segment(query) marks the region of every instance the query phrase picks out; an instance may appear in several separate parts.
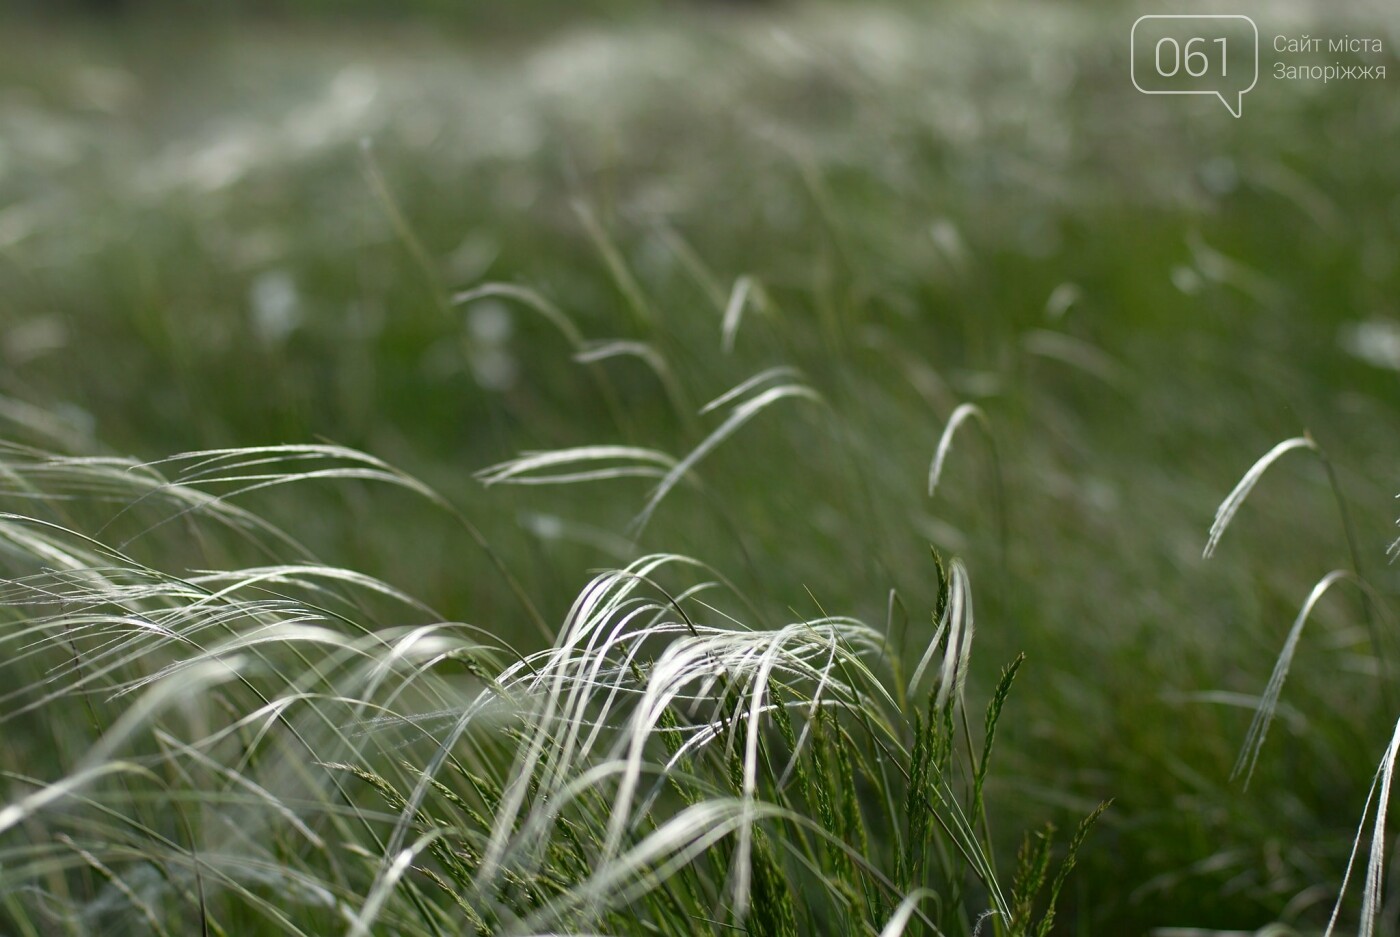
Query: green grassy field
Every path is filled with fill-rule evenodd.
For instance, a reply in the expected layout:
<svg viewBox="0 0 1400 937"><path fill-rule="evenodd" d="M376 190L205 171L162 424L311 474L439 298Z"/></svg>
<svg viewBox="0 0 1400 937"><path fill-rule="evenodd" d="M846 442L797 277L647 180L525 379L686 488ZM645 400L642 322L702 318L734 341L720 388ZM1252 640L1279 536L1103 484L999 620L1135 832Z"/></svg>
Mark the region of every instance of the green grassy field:
<svg viewBox="0 0 1400 937"><path fill-rule="evenodd" d="M12 23L0 39L0 671L0 933L976 933L1075 933L1322 932L1332 912L1374 776L1397 719L1395 518L1400 512L1400 253L1400 103L1386 82L1259 82L1236 121L1217 101L1140 97L1125 74L1131 12L1038 5L939 8L795 6L761 10L687 8L440 39L408 22ZM1394 13L1376 5L1252 10L1263 34L1374 35L1395 38ZM1248 784L1233 773L1295 617L1331 570L1343 576L1311 609ZM1271 446L1306 433L1312 441L1269 466L1206 561L1215 509ZM1358 868L1338 927L1364 918ZM1378 933L1400 927L1392 887L1378 903ZM1109 799L1063 879L1078 824Z"/></svg>

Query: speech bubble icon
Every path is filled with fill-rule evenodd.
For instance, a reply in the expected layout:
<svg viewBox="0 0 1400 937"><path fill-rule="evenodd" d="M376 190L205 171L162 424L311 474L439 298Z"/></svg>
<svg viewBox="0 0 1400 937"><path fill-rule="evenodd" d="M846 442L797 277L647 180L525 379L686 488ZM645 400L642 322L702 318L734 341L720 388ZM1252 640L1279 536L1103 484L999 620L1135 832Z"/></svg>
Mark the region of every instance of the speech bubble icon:
<svg viewBox="0 0 1400 937"><path fill-rule="evenodd" d="M1243 96L1256 86L1258 78L1259 33L1256 24L1249 16L1222 14L1176 14L1172 15L1143 15L1134 22L1130 37L1130 67L1133 84L1141 92L1147 94L1210 95L1218 97L1234 117L1241 117Z"/></svg>

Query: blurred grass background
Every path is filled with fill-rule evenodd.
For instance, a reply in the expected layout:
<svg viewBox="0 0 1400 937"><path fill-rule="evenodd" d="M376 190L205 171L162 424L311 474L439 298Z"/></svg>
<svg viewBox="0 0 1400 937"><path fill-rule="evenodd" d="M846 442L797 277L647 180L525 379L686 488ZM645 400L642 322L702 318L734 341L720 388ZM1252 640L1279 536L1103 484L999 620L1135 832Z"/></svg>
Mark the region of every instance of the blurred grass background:
<svg viewBox="0 0 1400 937"><path fill-rule="evenodd" d="M1325 920L1392 713L1353 597L1329 598L1284 695L1285 713L1247 792L1226 778L1294 611L1318 578L1348 557L1323 470L1300 458L1264 481L1210 564L1198 559L1215 506L1256 457L1277 441L1310 429L1338 467L1371 579L1388 596L1400 448L1398 100L1387 82L1279 83L1262 72L1237 121L1215 100L1143 98L1126 77L1131 6L542 3L347 5L304 1L200 8L131 2L119 13L29 8L8 13L0 39L0 404L11 439L155 459L180 450L325 439L362 448L427 480L481 526L550 621L559 621L590 571L648 550L682 550L714 564L777 618L825 609L883 622L890 588L914 611L931 605L927 542L968 558L980 613L973 679L987 686L1017 650L1030 658L1009 708L992 816L1008 836L1050 808L1073 818L1106 796L1116 800L1081 861L1067 933L1138 933L1159 925L1238 928ZM528 644L537 639L484 557L449 519L391 492L347 485L253 502L327 561L373 572L457 618ZM716 423L697 408L753 374L795 366L827 403L774 407L698 467L702 489L675 492L635 543L625 529L645 501L646 484L484 490L472 473L522 451L608 442L687 453ZM487 281L525 284L565 310L588 340L645 341L663 371L631 356L585 366L546 319L507 299L453 304L452 295ZM1384 4L1250 6L1262 32L1384 36L1390 65L1398 21ZM1004 475L1009 543L1000 550L991 463L975 433L962 437L934 502L923 495L930 456L949 413L967 399L987 411ZM754 283L732 353L722 350L721 319L738 277ZM910 647L928 639L915 612Z"/></svg>

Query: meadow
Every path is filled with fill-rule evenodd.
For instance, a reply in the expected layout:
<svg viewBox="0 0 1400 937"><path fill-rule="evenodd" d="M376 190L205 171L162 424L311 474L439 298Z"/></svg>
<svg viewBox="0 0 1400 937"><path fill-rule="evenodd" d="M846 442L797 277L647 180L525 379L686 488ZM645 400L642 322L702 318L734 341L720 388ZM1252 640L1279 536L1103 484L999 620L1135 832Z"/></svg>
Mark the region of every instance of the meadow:
<svg viewBox="0 0 1400 937"><path fill-rule="evenodd" d="M1081 934L1396 933L1400 920L1392 863L1372 851L1399 711L1395 523L1400 512L1399 103L1384 83L1260 81L1237 120L1215 101L1144 98L1125 77L1129 9L999 3L988 6L601 7L554 25L257 18L6 21L0 72L0 934ZM1251 8L1265 32L1400 36L1385 4Z"/></svg>

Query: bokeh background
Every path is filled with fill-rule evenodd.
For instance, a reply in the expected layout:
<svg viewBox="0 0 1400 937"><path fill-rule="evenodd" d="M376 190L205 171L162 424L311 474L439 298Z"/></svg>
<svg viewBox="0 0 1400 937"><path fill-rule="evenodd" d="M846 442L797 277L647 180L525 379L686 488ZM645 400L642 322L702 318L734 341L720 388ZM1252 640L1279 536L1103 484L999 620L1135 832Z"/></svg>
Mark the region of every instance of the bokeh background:
<svg viewBox="0 0 1400 937"><path fill-rule="evenodd" d="M911 611L910 655L923 648L934 587L927 545L967 558L979 607L973 682L985 692L1014 653L1030 655L1009 707L991 799L1008 850L1042 816L1070 825L1103 797L1116 799L1075 875L1063 932L1129 934L1174 927L1255 929L1277 919L1304 928L1326 922L1373 771L1393 724L1385 659L1372 651L1354 594L1323 602L1285 693L1281 717L1247 791L1228 774L1290 621L1316 580L1351 560L1325 472L1315 459L1284 460L1255 493L1211 562L1199 557L1217 503L1273 443L1309 430L1335 464L1367 577L1392 601L1400 583L1388 557L1400 488L1400 73L1382 80L1280 81L1271 77L1273 35L1382 38L1383 54L1289 57L1298 64L1395 64L1400 19L1392 3L1243 4L1261 28L1261 77L1236 120L1215 99L1142 97L1128 80L1128 31L1143 7L1113 3L412 2L110 3L11 5L0 27L0 433L52 449L158 459L182 450L325 440L361 448L426 480L481 528L549 622L559 622L591 571L655 549L688 553L715 565L776 621L834 611L884 622L891 588ZM526 647L541 640L476 544L443 512L390 490L345 483L247 499L328 562L364 570ZM705 459L638 536L632 526L650 485L630 478L559 487L485 487L475 473L521 452L608 443L689 453L719 421L700 406L757 373L792 367L825 401L778 403ZM960 437L934 500L926 496L929 459L950 412L970 400L987 412L996 457L975 430ZM530 298L457 296L489 282L528 287ZM569 318L577 343L535 307L543 299ZM745 312L729 343L722 325L737 292Z"/></svg>

